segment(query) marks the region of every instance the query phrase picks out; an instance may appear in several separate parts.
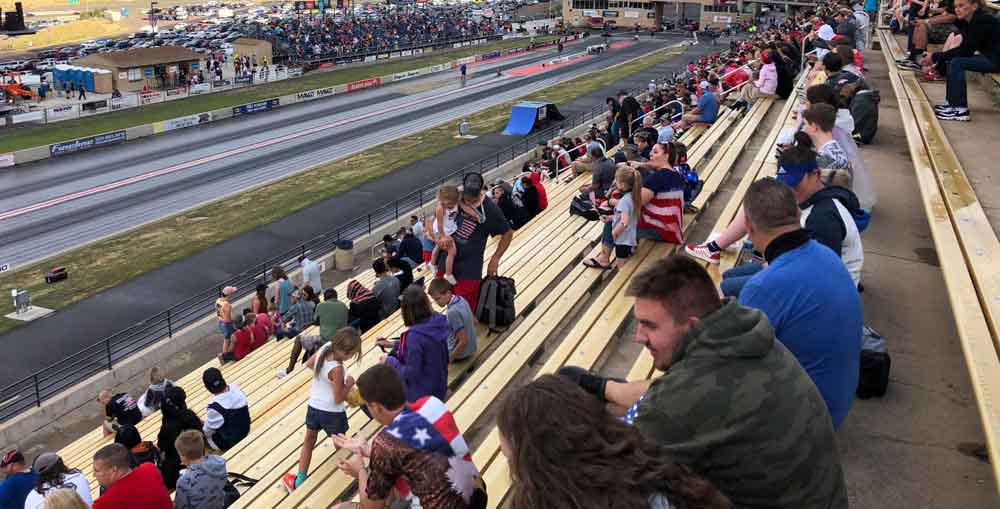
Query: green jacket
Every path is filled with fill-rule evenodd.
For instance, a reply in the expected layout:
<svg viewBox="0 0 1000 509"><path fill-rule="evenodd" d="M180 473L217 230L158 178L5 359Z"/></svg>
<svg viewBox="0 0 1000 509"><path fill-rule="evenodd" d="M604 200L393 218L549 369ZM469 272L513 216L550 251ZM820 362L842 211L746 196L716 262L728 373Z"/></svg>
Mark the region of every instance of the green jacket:
<svg viewBox="0 0 1000 509"><path fill-rule="evenodd" d="M845 482L830 417L823 399L813 383L792 354L777 340L765 315L758 310L742 306L729 298L721 308L705 317L685 335L667 372L656 380L640 402L635 423L643 433L667 446L678 462L687 465L708 479L739 508L836 509L848 507Z"/></svg>

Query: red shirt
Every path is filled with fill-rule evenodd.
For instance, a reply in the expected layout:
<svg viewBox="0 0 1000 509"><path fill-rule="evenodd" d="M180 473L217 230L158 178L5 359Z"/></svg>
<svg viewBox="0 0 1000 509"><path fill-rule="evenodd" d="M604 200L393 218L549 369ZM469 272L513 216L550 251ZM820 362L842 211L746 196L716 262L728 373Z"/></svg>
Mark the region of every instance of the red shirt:
<svg viewBox="0 0 1000 509"><path fill-rule="evenodd" d="M158 469L151 463L143 463L124 477L115 482L103 495L93 502L93 509L173 509L174 505L165 486L164 481Z"/></svg>
<svg viewBox="0 0 1000 509"><path fill-rule="evenodd" d="M235 342L233 348L233 353L237 360L242 359L254 349L253 332L252 334L253 327L245 327L236 331L233 336Z"/></svg>
<svg viewBox="0 0 1000 509"><path fill-rule="evenodd" d="M270 333L267 325L256 320L253 329L253 342L251 350L252 351L264 345L270 336Z"/></svg>
<svg viewBox="0 0 1000 509"><path fill-rule="evenodd" d="M263 324L266 329L265 339L270 337L274 332L274 325L270 317L267 313L258 313L255 319L255 323Z"/></svg>

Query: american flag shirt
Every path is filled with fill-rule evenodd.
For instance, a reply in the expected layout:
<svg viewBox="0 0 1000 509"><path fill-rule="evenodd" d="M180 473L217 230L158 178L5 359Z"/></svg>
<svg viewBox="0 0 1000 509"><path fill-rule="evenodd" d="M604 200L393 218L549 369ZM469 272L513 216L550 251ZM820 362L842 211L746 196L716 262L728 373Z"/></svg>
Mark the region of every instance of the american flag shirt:
<svg viewBox="0 0 1000 509"><path fill-rule="evenodd" d="M642 207L638 228L653 228L663 242L678 244L684 243L682 231L683 221L685 180L680 173L668 168L645 173L643 177L643 188L653 191L653 198Z"/></svg>

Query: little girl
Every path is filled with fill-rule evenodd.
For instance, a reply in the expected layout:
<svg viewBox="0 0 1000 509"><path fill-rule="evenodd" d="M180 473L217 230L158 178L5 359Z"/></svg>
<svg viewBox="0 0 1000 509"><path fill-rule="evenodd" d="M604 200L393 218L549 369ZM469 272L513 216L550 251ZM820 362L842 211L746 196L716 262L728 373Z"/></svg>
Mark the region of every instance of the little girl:
<svg viewBox="0 0 1000 509"><path fill-rule="evenodd" d="M436 243L431 256L431 264L437 263L438 254L441 249L437 244L442 238L446 241L447 256L445 264L444 277L448 282L454 285L457 281L453 274L453 265L457 252L457 248L453 236L458 229L457 217L460 207L466 215L479 222L479 214L461 201L457 186L446 184L439 189L437 198L438 202L432 227L431 234Z"/></svg>
<svg viewBox="0 0 1000 509"><path fill-rule="evenodd" d="M338 330L332 339L323 345L307 362L307 366L312 369L314 378L310 393L305 421L306 429L303 446L300 453L297 474L286 473L282 478L282 483L290 494L306 480L313 450L316 445L319 431L323 430L330 437L347 432L348 426L345 399L354 384L354 377L345 376L345 368L343 363L352 357L361 357L361 333L353 327L345 327Z"/></svg>
<svg viewBox="0 0 1000 509"><path fill-rule="evenodd" d="M619 268L623 267L632 254L637 244L637 223L642 209L635 205L641 201L640 195L642 187L642 176L637 170L621 164L616 171L615 178L615 184L621 194L614 210L612 235L614 239L615 246L616 266Z"/></svg>

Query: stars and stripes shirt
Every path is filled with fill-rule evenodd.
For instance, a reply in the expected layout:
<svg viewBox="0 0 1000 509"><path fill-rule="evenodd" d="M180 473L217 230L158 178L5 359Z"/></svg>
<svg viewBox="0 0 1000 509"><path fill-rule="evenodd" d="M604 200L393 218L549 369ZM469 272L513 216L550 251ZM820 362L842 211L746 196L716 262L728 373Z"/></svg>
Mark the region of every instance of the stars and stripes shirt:
<svg viewBox="0 0 1000 509"><path fill-rule="evenodd" d="M650 228L655 230L662 241L680 245L683 241L682 229L683 225L684 197L685 181L681 174L671 169L661 169L643 174L643 188L648 189L653 192L653 198L643 206L638 224L639 228Z"/></svg>
<svg viewBox="0 0 1000 509"><path fill-rule="evenodd" d="M413 495L419 498L421 506L426 509L446 508L467 509L480 474L472 461L471 453L450 412L442 401L432 396L427 396L405 406L403 411L375 437L372 443L369 468L370 472L366 490L369 499L385 500L394 487L404 497Z"/></svg>

